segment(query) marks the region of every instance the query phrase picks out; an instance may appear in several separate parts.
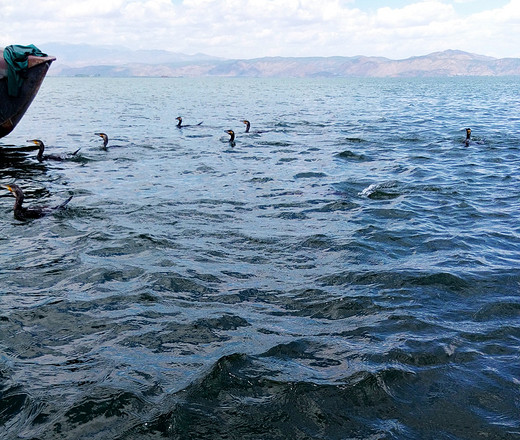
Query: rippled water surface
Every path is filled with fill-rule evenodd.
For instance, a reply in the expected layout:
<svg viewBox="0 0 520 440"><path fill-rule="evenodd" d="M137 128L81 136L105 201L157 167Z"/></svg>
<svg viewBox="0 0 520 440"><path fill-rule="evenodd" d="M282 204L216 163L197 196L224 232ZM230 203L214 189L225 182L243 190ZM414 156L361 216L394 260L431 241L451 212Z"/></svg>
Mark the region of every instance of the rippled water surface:
<svg viewBox="0 0 520 440"><path fill-rule="evenodd" d="M359 80L161 79L47 78L30 110L13 133L0 141L0 184L18 183L26 193L26 205L56 204L73 194L67 210L24 223L13 218L13 197L5 188L0 193L0 438L13 439L510 439L520 438L520 181L520 80L487 78ZM48 154L81 151L71 161L38 163L26 139L42 138ZM204 121L201 126L177 129L175 117L181 115L186 125ZM107 151L94 133L102 131L111 137ZM244 117L261 133L244 134ZM465 127L473 128L473 142L464 147ZM227 128L237 132L236 146L228 144Z"/></svg>

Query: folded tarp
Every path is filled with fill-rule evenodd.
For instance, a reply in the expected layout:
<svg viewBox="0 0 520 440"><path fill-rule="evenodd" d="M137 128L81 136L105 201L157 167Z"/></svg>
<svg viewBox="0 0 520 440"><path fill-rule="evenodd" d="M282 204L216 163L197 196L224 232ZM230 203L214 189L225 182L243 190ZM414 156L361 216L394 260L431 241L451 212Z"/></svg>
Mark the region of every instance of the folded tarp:
<svg viewBox="0 0 520 440"><path fill-rule="evenodd" d="M17 97L26 77L28 68L28 59L29 55L35 56L46 57L47 55L42 52L34 45L23 46L19 45L11 45L4 48L3 55L8 67L7 69L8 91L9 96Z"/></svg>

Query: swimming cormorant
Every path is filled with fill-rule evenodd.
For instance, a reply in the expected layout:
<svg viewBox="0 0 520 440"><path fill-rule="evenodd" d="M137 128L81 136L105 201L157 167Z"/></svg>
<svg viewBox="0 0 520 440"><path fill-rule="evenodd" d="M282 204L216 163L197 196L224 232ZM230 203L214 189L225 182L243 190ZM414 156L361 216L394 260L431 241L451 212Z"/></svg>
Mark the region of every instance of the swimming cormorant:
<svg viewBox="0 0 520 440"><path fill-rule="evenodd" d="M178 127L176 128L182 128L186 127L199 126L204 122L202 121L195 125L182 125L182 117L178 116L176 119L178 122L176 126Z"/></svg>
<svg viewBox="0 0 520 440"><path fill-rule="evenodd" d="M61 161L65 160L71 156L75 156L80 150L80 148L68 155L52 155L54 154L47 155L43 155L45 147L44 143L41 140L37 139L32 139L34 140L29 140L26 142L31 142L39 147L39 151L37 157L37 161L41 162L45 160L52 160Z"/></svg>
<svg viewBox="0 0 520 440"><path fill-rule="evenodd" d="M250 133L250 128L251 126L250 121L246 120L242 120L241 122L243 122L246 126L245 134L246 133ZM258 134L263 133L266 131L262 131L256 130L251 133L253 133Z"/></svg>
<svg viewBox="0 0 520 440"><path fill-rule="evenodd" d="M53 210L65 208L68 203L69 203L73 196L70 196L69 198L59 205L54 207L40 207L26 208L22 206L24 199L24 193L18 185L14 184L11 184L6 186L7 189L14 194L15 198L16 198L14 206L14 216L16 219L24 221L29 219L33 219L40 218L53 211Z"/></svg>
<svg viewBox="0 0 520 440"><path fill-rule="evenodd" d="M229 142L232 144L234 144L235 138L235 134L233 130L228 130L224 131L230 136Z"/></svg>
<svg viewBox="0 0 520 440"><path fill-rule="evenodd" d="M466 138L464 142L466 146L469 146L470 142L471 134L471 130L470 128L466 128Z"/></svg>
<svg viewBox="0 0 520 440"><path fill-rule="evenodd" d="M104 133L93 133L96 135L102 138L103 140L103 149L107 149L108 140L108 136Z"/></svg>

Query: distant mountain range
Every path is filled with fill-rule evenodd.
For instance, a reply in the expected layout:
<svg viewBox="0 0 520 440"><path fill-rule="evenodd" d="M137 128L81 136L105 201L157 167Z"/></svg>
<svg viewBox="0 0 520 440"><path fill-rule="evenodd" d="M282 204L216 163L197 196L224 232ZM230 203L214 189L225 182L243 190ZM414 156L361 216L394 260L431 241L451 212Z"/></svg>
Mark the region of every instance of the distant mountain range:
<svg viewBox="0 0 520 440"><path fill-rule="evenodd" d="M40 46L42 50L57 57L48 76L92 76L115 77L197 77L210 76L233 77L409 77L490 76L512 76L520 75L520 58L506 58L500 59L454 50L450 50L399 60L394 60L382 57L357 56L349 57L272 57L236 60L217 58L202 54L188 55L160 50L131 50L120 47L100 47L85 45L48 44Z"/></svg>

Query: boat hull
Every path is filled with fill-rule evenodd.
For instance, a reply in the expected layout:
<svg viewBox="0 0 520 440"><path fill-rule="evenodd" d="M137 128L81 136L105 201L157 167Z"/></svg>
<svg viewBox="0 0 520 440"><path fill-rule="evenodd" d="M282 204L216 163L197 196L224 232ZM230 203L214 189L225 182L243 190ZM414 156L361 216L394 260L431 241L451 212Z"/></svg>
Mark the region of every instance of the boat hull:
<svg viewBox="0 0 520 440"><path fill-rule="evenodd" d="M22 86L18 97L11 97L8 93L7 78L5 77L0 79L0 138L6 136L14 129L25 113L36 95L44 79L51 64L56 59L53 57L39 57L29 56L29 67L27 71L27 76Z"/></svg>

